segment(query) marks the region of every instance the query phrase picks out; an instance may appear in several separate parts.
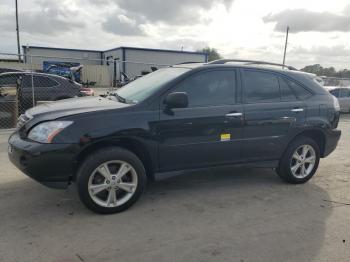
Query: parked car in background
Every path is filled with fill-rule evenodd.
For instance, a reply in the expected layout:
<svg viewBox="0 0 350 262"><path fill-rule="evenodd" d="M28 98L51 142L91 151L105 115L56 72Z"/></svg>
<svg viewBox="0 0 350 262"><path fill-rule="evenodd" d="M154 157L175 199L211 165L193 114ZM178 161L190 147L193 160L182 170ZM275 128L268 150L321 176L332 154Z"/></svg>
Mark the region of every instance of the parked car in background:
<svg viewBox="0 0 350 262"><path fill-rule="evenodd" d="M0 68L0 74L7 72L19 72L23 70L12 69L8 68Z"/></svg>
<svg viewBox="0 0 350 262"><path fill-rule="evenodd" d="M224 60L202 64L186 64L160 69L129 83L107 97L88 97L61 101L30 109L19 118L18 128L9 139L8 155L13 164L30 177L50 187L65 188L73 181L77 184L80 199L91 210L101 213L121 212L135 203L145 189L146 180L155 180L155 175L167 172L237 164L244 164L256 167L275 168L279 176L288 183L299 184L307 182L316 172L320 159L328 156L336 147L341 134L337 127L339 119L339 105L337 99L315 81L313 76L286 66L289 70L268 68L277 64L249 61L244 64L229 64L238 60Z"/></svg>
<svg viewBox="0 0 350 262"><path fill-rule="evenodd" d="M81 84L66 78L60 76L49 74L33 72L9 72L0 74L0 99L14 99L14 94L17 94L20 114L21 113L30 108L39 101L53 101L76 97L94 95L94 91L90 88L83 88Z"/></svg>
<svg viewBox="0 0 350 262"><path fill-rule="evenodd" d="M326 89L334 96L338 99L340 107L341 112L343 112L350 113L350 87L335 87Z"/></svg>

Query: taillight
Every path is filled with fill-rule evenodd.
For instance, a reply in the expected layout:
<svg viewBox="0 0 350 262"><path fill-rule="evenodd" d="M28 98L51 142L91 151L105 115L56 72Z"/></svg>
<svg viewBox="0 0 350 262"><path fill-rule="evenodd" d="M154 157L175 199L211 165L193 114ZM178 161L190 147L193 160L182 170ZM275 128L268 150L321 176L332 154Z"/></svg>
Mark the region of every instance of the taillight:
<svg viewBox="0 0 350 262"><path fill-rule="evenodd" d="M339 112L340 111L340 107L338 99L334 96L332 96L333 100L333 106L335 111Z"/></svg>
<svg viewBox="0 0 350 262"><path fill-rule="evenodd" d="M332 126L334 129L337 128L339 122L340 116L340 106L337 98L333 96L332 95L333 101L333 110L331 110L333 114Z"/></svg>
<svg viewBox="0 0 350 262"><path fill-rule="evenodd" d="M94 96L94 90L90 88L82 88L81 87L80 92L88 96Z"/></svg>

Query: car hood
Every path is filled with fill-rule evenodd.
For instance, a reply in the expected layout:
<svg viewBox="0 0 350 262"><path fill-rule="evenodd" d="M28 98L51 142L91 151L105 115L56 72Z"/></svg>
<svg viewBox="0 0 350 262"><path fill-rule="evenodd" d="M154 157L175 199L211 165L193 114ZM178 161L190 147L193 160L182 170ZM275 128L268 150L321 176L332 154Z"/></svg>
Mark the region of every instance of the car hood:
<svg viewBox="0 0 350 262"><path fill-rule="evenodd" d="M54 119L71 115L111 109L123 108L131 105L129 104L122 103L102 97L83 97L81 98L76 98L66 99L49 103L47 103L37 106L26 111L26 115L32 117L37 118Z"/></svg>

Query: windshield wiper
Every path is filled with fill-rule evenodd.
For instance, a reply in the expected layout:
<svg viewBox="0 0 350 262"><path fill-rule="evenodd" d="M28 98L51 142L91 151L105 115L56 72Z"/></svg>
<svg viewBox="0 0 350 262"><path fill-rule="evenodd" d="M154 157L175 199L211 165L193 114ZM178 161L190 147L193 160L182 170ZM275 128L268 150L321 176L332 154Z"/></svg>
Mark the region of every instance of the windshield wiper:
<svg viewBox="0 0 350 262"><path fill-rule="evenodd" d="M126 103L126 99L120 96L115 92L110 92L112 93L107 93L107 99L109 95L110 96L114 96L117 100L119 102Z"/></svg>
<svg viewBox="0 0 350 262"><path fill-rule="evenodd" d="M122 97L115 92L114 94L118 101L124 103L126 103L126 99Z"/></svg>
<svg viewBox="0 0 350 262"><path fill-rule="evenodd" d="M135 104L138 102L136 101L126 99L123 97L119 95L115 92L111 93L108 95L116 97L117 100L122 103L131 104Z"/></svg>

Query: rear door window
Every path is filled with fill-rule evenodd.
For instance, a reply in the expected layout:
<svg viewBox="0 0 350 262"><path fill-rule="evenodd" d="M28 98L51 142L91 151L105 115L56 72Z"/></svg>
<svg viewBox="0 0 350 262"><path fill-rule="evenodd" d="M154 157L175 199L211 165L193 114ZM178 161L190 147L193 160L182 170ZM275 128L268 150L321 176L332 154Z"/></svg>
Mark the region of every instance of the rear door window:
<svg viewBox="0 0 350 262"><path fill-rule="evenodd" d="M274 75L269 73L250 70L243 70L244 80L244 94L246 103L269 102L276 102L280 101L280 91L278 77Z"/></svg>

